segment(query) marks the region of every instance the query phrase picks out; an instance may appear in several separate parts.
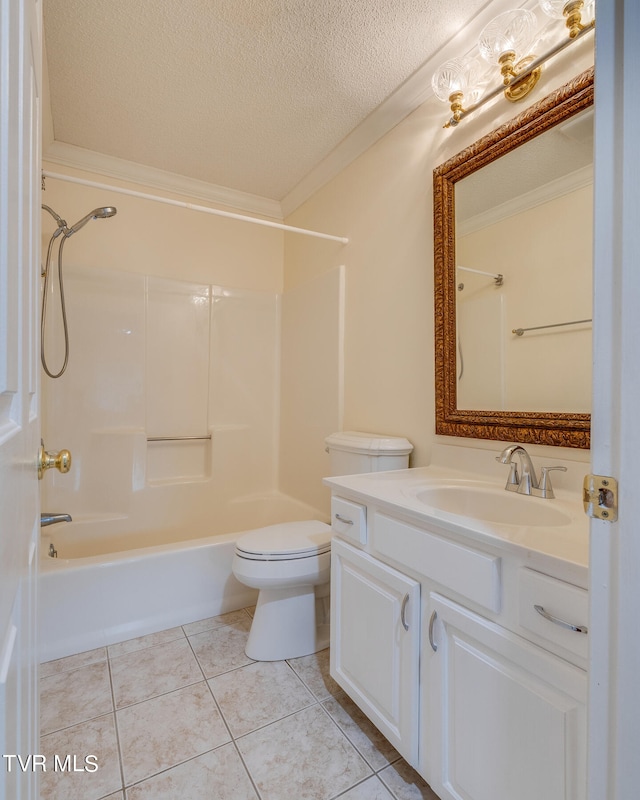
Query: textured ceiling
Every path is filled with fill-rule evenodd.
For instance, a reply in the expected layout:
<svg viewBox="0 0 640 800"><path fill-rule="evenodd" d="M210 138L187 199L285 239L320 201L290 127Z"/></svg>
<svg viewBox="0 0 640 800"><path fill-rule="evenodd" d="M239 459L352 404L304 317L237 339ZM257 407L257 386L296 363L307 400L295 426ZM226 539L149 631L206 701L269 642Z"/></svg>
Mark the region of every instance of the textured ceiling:
<svg viewBox="0 0 640 800"><path fill-rule="evenodd" d="M353 130L489 2L483 0L111 0L44 0L45 38L55 141L246 193L281 200Z"/></svg>

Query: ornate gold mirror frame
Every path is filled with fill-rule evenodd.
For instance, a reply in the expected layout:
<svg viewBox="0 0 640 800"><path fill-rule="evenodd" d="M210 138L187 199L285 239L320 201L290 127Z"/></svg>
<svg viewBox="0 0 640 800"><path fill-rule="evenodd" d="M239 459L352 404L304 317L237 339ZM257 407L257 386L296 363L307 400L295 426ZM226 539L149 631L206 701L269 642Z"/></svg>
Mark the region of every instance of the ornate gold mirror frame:
<svg viewBox="0 0 640 800"><path fill-rule="evenodd" d="M463 410L457 408L456 341L455 186L456 182L577 113L593 104L594 71L593 67L519 115L465 149L434 170L435 346L436 434L580 448L590 448L590 413L571 413Z"/></svg>

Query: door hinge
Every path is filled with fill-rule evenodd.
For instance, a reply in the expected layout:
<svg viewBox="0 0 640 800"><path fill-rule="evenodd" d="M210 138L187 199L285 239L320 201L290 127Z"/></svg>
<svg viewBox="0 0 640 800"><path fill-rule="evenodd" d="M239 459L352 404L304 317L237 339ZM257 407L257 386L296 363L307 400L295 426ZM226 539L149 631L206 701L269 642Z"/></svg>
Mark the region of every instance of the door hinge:
<svg viewBox="0 0 640 800"><path fill-rule="evenodd" d="M584 477L583 490L583 502L585 513L592 518L601 519L612 522L617 520L618 514L618 484L617 479L607 476L589 474Z"/></svg>

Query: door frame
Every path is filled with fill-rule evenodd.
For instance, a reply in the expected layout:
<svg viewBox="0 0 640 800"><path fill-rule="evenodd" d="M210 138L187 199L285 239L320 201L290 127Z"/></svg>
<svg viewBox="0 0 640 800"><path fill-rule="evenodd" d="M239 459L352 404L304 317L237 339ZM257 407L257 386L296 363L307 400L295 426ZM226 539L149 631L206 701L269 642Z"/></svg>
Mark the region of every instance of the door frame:
<svg viewBox="0 0 640 800"><path fill-rule="evenodd" d="M594 363L591 453L593 474L615 477L619 482L619 515L616 523L592 519L590 529L590 656L588 800L624 800L637 795L640 778L640 762L637 751L640 734L640 697L636 688L640 667L640 639L637 614L640 605L640 538L636 522L640 517L640 490L634 485L640 442L640 415L637 402L640 395L640 163L636 138L640 125L640 3L636 0L598 0L596 33L594 227Z"/></svg>

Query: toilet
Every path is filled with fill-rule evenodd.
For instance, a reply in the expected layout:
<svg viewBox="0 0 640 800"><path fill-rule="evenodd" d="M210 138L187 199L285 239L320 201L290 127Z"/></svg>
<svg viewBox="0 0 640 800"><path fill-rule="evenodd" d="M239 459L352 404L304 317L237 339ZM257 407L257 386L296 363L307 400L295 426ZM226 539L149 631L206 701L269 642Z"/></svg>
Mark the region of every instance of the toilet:
<svg viewBox="0 0 640 800"><path fill-rule="evenodd" d="M245 651L249 658L259 661L282 660L312 654L329 645L328 606L332 528L318 519L276 524L246 532L237 539L232 568L234 575L242 583L260 591ZM348 431L333 434L324 440L330 457L330 471L332 476L408 468L409 455L414 448L406 438Z"/></svg>

